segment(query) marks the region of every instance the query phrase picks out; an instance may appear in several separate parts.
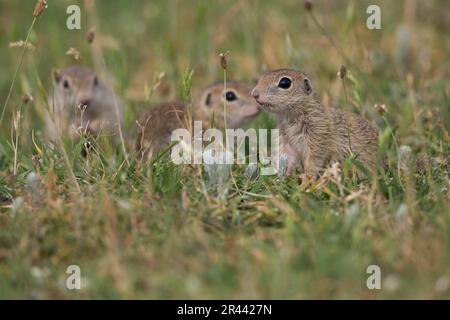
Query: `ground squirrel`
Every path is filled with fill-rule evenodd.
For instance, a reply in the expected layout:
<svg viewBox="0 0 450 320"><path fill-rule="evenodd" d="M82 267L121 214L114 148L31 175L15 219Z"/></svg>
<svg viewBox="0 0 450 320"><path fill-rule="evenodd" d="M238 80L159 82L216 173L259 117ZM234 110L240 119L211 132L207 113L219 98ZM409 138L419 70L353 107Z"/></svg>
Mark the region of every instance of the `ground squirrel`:
<svg viewBox="0 0 450 320"><path fill-rule="evenodd" d="M240 82L229 81L225 91L223 83L215 83L204 89L193 101L193 120L202 120L203 131L211 127L223 129L225 127L224 118L224 101L226 101L226 128L238 128L248 123L258 115L259 109L257 104L251 95L251 86ZM152 108L143 115L139 121L139 133L136 142L136 150L142 153L144 157L152 158L164 146L170 143L172 131L179 128L189 128L189 123L187 109L183 103L179 102L172 102L168 103L164 103Z"/></svg>
<svg viewBox="0 0 450 320"><path fill-rule="evenodd" d="M122 117L122 108L121 103L114 93L113 89L101 81L93 70L85 66L77 65L73 65L62 70L53 72L54 87L52 95L49 102L54 114L56 129L60 135L67 130L73 140L78 140L82 132L95 135L112 135L112 141L116 143L120 140L118 132ZM116 107L118 108L119 114L118 118Z"/></svg>
<svg viewBox="0 0 450 320"><path fill-rule="evenodd" d="M360 116L341 109L324 107L314 90L310 80L305 74L294 70L286 69L281 69L264 73L251 93L262 109L275 115L279 123L280 137L280 154L285 153L288 157L287 173L292 174L297 166L301 164L307 178L315 178L331 162L340 162L352 155L371 171L375 171L378 146L378 130L365 119Z"/></svg>

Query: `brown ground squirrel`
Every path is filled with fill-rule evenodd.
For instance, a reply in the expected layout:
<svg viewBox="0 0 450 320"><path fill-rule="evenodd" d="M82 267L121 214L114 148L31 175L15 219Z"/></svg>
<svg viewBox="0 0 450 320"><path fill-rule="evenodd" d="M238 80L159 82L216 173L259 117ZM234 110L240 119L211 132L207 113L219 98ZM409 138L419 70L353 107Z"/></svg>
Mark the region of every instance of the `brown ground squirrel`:
<svg viewBox="0 0 450 320"><path fill-rule="evenodd" d="M73 65L62 70L53 72L54 87L53 94L49 100L50 107L54 110L54 117L57 131L60 135L67 130L73 140L78 140L82 132L91 134L95 136L100 135L112 135L112 141L116 143L120 140L118 132L122 117L122 104L111 88L100 80L94 71L85 66L79 65ZM117 117L116 106L119 108L119 117Z"/></svg>
<svg viewBox="0 0 450 320"><path fill-rule="evenodd" d="M233 81L228 81L225 92L223 83L216 83L209 86L202 91L193 102L193 120L202 120L203 130L209 129L212 125L212 120L214 117L214 127L224 129L224 101L226 101L227 124L227 128L238 128L246 124L256 117L259 113L259 109L257 104L251 95L251 86L244 83ZM186 106L180 102L170 102L161 104L148 110L139 121L139 131L135 146L137 151L142 152L143 157L148 158L152 158L164 146L170 143L172 131L179 128L189 128L188 112Z"/></svg>
<svg viewBox="0 0 450 320"><path fill-rule="evenodd" d="M360 116L341 109L324 107L314 90L309 78L301 72L288 69L279 69L262 75L253 91L252 95L262 108L276 116L279 124L280 136L280 154L285 153L288 157L287 173L292 174L297 166L301 164L307 178L315 178L331 162L341 162L346 158L352 155L371 171L375 172L378 146L378 130L365 119Z"/></svg>

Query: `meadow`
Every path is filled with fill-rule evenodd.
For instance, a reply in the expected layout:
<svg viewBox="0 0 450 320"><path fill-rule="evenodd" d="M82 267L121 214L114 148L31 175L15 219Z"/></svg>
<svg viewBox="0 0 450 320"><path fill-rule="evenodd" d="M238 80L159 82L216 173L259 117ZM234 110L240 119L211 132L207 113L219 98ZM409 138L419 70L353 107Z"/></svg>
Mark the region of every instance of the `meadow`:
<svg viewBox="0 0 450 320"><path fill-rule="evenodd" d="M33 19L34 0L1 0L0 5L0 107L6 108L0 127L0 298L5 299L319 299L450 299L450 134L450 2L437 0L427 1L313 1L312 9L297 0L106 1L48 1L48 6L33 24L26 47L18 41L25 40ZM226 198L206 188L207 177L201 165L178 166L160 156L156 161L142 163L128 142L125 151L99 142L95 152L82 156L83 145L64 137L59 144L53 144L46 138L44 117L52 84L52 70L75 64L85 64L114 79L114 87L124 102L126 139L132 140L137 130L136 120L146 109L162 101L181 99L189 103L196 91L225 76L217 55L228 51L226 78L254 82L263 71L287 66L308 73L326 106L338 106L364 116L379 128L380 159L386 155L388 169L380 165L378 173L363 181L352 175L359 165L350 159L338 170L329 170L314 186L303 188L296 177L261 176L249 178L243 166L234 165ZM73 3L81 7L81 30L68 30L66 8ZM366 8L371 4L381 6L381 30L368 30ZM81 290L66 289L67 266L78 265L81 271ZM369 265L379 265L381 272L381 290L369 290L366 285ZM250 125L255 128L274 128L277 122L264 112ZM90 31L95 34L92 44L86 39ZM11 97L5 102L14 78Z"/></svg>

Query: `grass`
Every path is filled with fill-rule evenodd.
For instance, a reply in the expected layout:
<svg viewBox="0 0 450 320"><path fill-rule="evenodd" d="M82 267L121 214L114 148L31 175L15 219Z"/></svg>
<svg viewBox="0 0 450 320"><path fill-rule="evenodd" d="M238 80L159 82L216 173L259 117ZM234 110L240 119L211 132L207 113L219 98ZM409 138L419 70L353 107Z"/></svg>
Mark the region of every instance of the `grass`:
<svg viewBox="0 0 450 320"><path fill-rule="evenodd" d="M68 31L65 26L65 8L74 1L51 1L28 37L35 49L25 54L0 130L0 298L253 298L286 299L311 298L366 299L389 298L450 298L450 221L449 198L450 63L449 26L445 1L377 1L382 9L382 30L370 31L365 27L365 8L374 1L315 1L313 7L314 21L299 1L204 1L192 3L185 1L101 1L97 1L96 18L83 19L88 14L82 0L82 30ZM228 51L227 78L252 81L264 70L287 66L307 72L326 105L337 105L362 114L380 129L380 157L386 155L390 167L369 181L360 182L351 175L359 163L349 158L340 173L329 171L316 188L305 191L295 178L262 177L249 181L242 166L235 166L228 199L221 200L205 190L201 166L176 166L160 157L156 162L142 164L132 150L114 149L100 141L86 158L81 156L83 141L74 145L65 137L61 148L50 144L44 133L45 91L51 91L51 71L76 62L73 57L65 54L70 47L79 49L82 63L94 66L98 57L84 38L91 27L96 27L95 42L101 46L105 70L114 76L116 89L126 104L124 130L131 138L138 129L135 122L148 105L178 97L187 100L201 87L224 78L217 54ZM32 18L35 1L1 1L0 98L5 101L23 48L7 48L8 44L25 38ZM73 263L81 267L82 289L76 292L65 289L66 268ZM382 290L368 290L366 268L373 264L381 266ZM263 113L251 126L273 129L275 121ZM387 105L387 113L380 117L373 105ZM336 76L342 65L348 70L344 80ZM415 170L415 159L431 159L428 163L420 162L420 172ZM72 187L71 171L80 189L81 195ZM34 99L25 104L20 97L30 93ZM409 145L413 160L408 162L407 149Z"/></svg>

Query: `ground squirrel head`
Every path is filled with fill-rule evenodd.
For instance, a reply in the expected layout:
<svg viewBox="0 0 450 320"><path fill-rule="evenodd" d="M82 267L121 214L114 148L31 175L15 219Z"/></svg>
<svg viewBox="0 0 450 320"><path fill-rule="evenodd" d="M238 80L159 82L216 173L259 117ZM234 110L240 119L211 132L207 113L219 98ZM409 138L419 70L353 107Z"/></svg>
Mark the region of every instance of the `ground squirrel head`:
<svg viewBox="0 0 450 320"><path fill-rule="evenodd" d="M105 96L105 87L93 70L85 66L73 65L60 71L56 70L53 74L55 93L58 97L64 108L74 108L86 109L86 113L96 113L95 107L104 104Z"/></svg>
<svg viewBox="0 0 450 320"><path fill-rule="evenodd" d="M194 115L200 119L212 119L214 113L214 122L216 127L223 128L224 126L224 102L226 102L227 122L227 128L237 128L246 124L249 122L259 114L259 109L257 104L251 95L251 87L248 85L240 82L228 81L226 87L225 91L223 83L215 83L204 89L201 95L199 96L194 104L195 106Z"/></svg>
<svg viewBox="0 0 450 320"><path fill-rule="evenodd" d="M116 96L111 86L101 80L91 68L80 65L72 65L60 71L53 71L53 93L49 102L52 104L59 122L58 126L60 131L62 132L68 129L74 139L77 140L81 132L87 132L91 134L96 134L103 133L107 135L113 134L113 140L117 140L117 131L119 128L122 117L122 109L120 101ZM120 115L117 118L116 107Z"/></svg>
<svg viewBox="0 0 450 320"><path fill-rule="evenodd" d="M316 97L311 82L307 76L301 72L289 69L280 69L278 70L270 71L263 74L260 78L256 86L252 91L252 96L258 103L262 109L271 112L281 114L295 108L309 105L316 100Z"/></svg>

